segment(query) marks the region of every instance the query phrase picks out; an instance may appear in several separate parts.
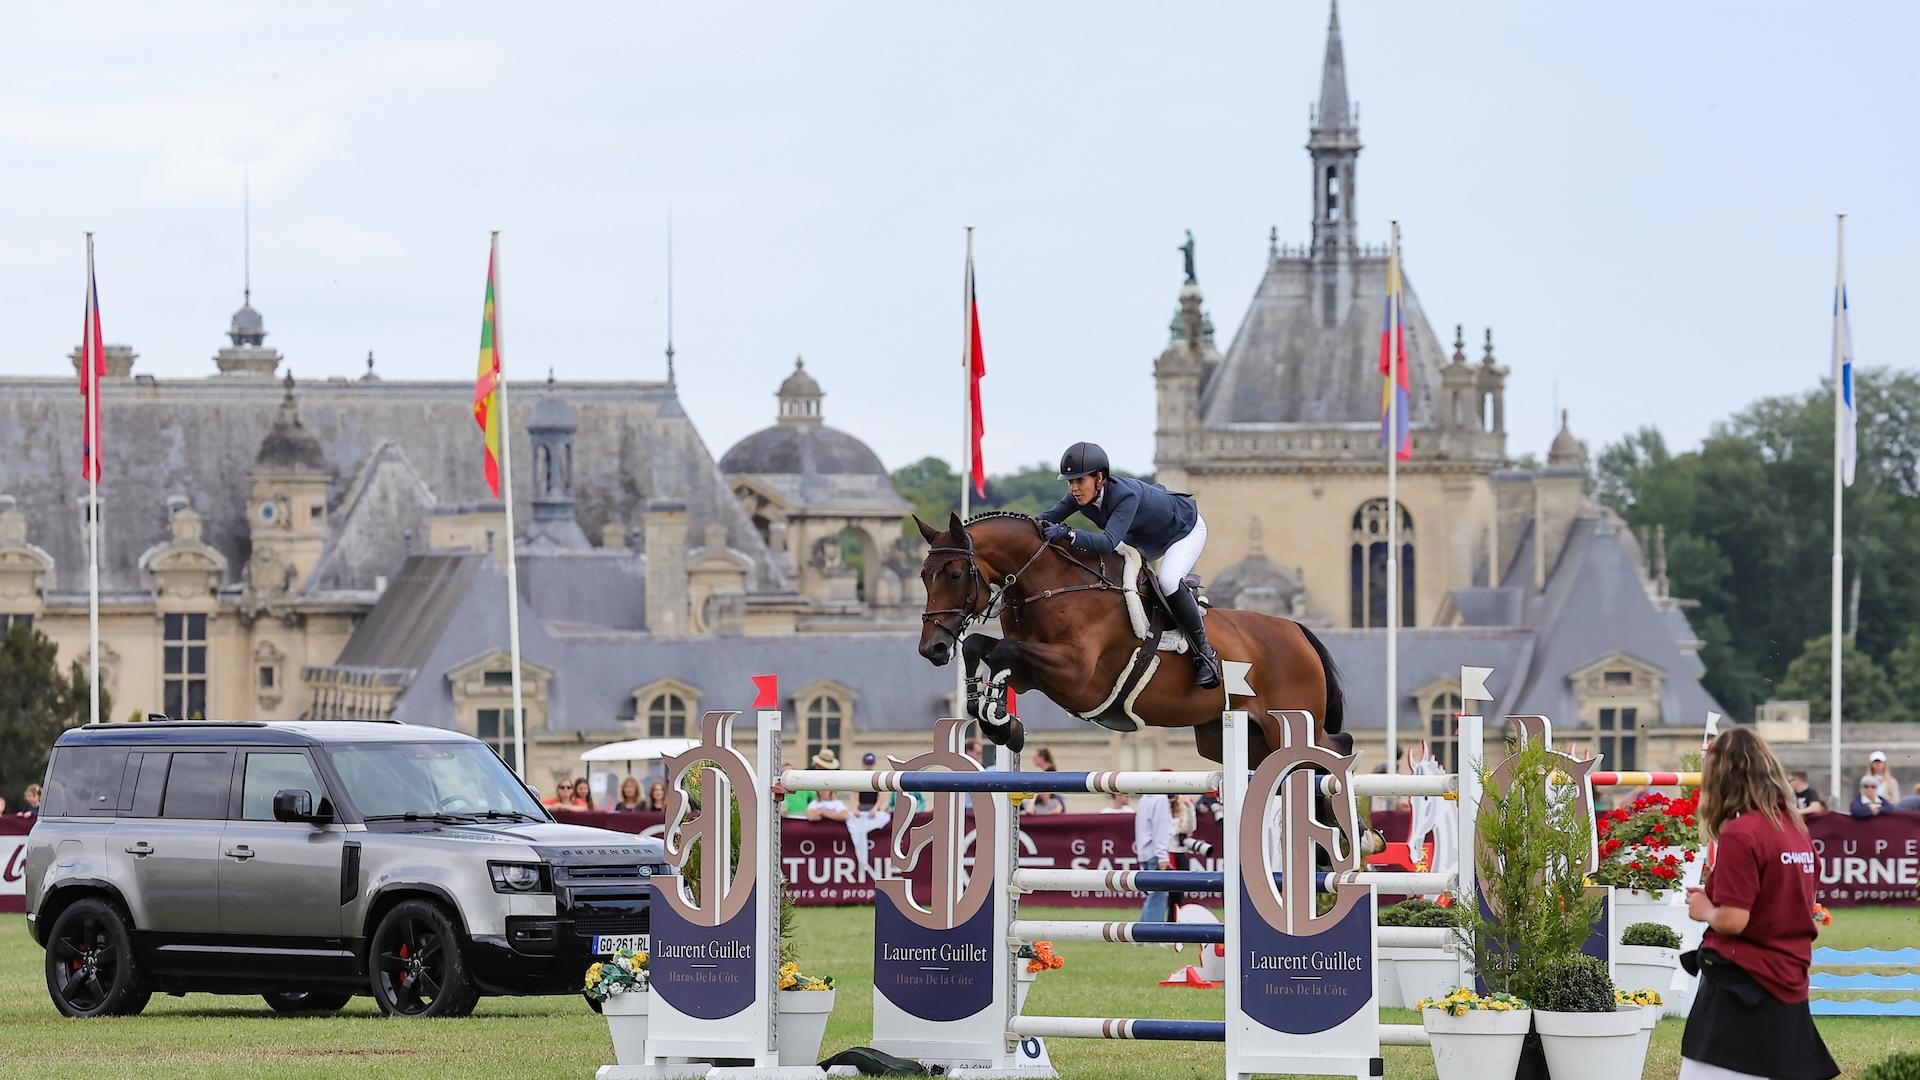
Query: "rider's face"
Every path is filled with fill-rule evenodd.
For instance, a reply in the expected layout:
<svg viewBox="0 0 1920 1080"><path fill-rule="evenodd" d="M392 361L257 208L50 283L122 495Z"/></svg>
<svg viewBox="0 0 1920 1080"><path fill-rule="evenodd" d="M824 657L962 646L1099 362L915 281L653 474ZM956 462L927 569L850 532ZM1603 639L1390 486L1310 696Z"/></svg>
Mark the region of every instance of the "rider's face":
<svg viewBox="0 0 1920 1080"><path fill-rule="evenodd" d="M1097 495L1099 488L1097 475L1090 475L1071 479L1067 481L1069 491L1077 505L1085 506L1091 502Z"/></svg>

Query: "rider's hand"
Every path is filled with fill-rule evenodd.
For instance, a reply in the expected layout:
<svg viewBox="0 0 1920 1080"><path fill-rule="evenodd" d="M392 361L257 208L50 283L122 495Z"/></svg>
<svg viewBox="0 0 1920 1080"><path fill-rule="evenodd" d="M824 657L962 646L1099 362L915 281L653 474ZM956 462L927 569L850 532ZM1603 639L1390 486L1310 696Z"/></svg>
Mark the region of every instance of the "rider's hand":
<svg viewBox="0 0 1920 1080"><path fill-rule="evenodd" d="M1048 523L1043 530L1043 537L1049 543L1061 543L1066 541L1071 531L1066 525L1059 523Z"/></svg>

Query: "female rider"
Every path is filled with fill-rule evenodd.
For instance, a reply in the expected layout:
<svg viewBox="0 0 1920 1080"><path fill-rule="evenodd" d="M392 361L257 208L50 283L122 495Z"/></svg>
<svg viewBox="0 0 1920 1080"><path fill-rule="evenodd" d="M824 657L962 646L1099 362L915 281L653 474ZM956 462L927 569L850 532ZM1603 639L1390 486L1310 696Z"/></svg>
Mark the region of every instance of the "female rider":
<svg viewBox="0 0 1920 1080"><path fill-rule="evenodd" d="M1141 552L1147 560L1159 559L1155 582L1191 645L1196 685L1204 690L1219 687L1221 679L1217 658L1207 640L1202 613L1194 595L1180 584L1198 561L1208 532L1193 495L1170 492L1157 484L1111 475L1108 458L1101 446L1080 441L1067 449L1060 462L1060 478L1068 483L1069 494L1039 516L1046 541L1099 554L1111 553L1123 541ZM1104 532L1080 531L1062 523L1076 511Z"/></svg>

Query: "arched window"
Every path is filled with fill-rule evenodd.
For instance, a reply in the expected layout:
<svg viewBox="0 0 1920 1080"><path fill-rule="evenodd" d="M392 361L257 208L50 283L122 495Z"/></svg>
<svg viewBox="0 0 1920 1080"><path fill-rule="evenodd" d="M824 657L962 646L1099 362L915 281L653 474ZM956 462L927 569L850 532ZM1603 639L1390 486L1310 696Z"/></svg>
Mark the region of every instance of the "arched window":
<svg viewBox="0 0 1920 1080"><path fill-rule="evenodd" d="M651 738L687 738L689 710L686 700L679 693L663 692L652 698L647 708L647 736Z"/></svg>
<svg viewBox="0 0 1920 1080"><path fill-rule="evenodd" d="M832 749L836 758L843 755L843 737L845 710L841 702L836 698L822 694L809 699L804 709L805 731L805 755L809 760L824 749Z"/></svg>
<svg viewBox="0 0 1920 1080"><path fill-rule="evenodd" d="M1428 732L1427 739L1430 751L1445 771L1451 773L1459 770L1458 753L1457 716L1462 710L1462 698L1458 693L1447 691L1435 695L1428 704Z"/></svg>
<svg viewBox="0 0 1920 1080"><path fill-rule="evenodd" d="M1385 627L1388 622L1388 549L1389 523L1385 499L1374 499L1363 504L1354 516L1350 557L1351 582L1350 625L1356 628ZM1413 626L1416 607L1415 590L1415 538L1413 521L1402 505L1399 509L1400 626Z"/></svg>

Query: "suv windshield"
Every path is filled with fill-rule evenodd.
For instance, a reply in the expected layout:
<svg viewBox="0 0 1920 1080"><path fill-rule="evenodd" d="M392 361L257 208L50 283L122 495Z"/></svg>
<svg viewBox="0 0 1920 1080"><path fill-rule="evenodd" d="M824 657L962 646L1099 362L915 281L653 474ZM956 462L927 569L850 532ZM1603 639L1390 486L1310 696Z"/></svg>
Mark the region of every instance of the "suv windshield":
<svg viewBox="0 0 1920 1080"><path fill-rule="evenodd" d="M405 815L522 816L543 821L549 818L526 789L490 749L475 743L426 742L337 745L327 751L352 803L368 818Z"/></svg>

